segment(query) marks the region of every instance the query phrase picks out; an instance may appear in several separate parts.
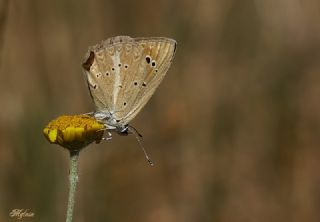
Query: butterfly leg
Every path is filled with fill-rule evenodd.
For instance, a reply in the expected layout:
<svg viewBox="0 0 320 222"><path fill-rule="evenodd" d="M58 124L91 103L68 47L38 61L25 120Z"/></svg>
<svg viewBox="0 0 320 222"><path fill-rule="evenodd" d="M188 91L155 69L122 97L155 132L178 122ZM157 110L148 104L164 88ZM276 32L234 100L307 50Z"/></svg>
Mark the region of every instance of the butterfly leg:
<svg viewBox="0 0 320 222"><path fill-rule="evenodd" d="M93 117L94 116L94 112L90 112L82 114L83 115L92 116Z"/></svg>
<svg viewBox="0 0 320 222"><path fill-rule="evenodd" d="M106 137L101 138L104 140L111 140L112 139L112 135L111 132L107 132L108 136Z"/></svg>

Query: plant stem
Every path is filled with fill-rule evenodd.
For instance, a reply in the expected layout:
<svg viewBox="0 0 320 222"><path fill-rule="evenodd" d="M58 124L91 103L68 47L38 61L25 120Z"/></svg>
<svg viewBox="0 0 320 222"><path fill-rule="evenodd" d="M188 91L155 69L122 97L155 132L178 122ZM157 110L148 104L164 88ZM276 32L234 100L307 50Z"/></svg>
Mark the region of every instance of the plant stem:
<svg viewBox="0 0 320 222"><path fill-rule="evenodd" d="M75 196L78 179L78 166L79 150L75 150L77 151L70 151L70 163L69 182L69 190L68 205L67 209L66 222L72 222L73 212L75 201Z"/></svg>

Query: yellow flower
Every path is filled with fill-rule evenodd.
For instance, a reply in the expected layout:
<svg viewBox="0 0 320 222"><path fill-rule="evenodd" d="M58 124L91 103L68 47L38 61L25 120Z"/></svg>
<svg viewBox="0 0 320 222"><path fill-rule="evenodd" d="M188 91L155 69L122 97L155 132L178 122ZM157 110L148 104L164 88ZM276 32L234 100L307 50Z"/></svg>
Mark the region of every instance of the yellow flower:
<svg viewBox="0 0 320 222"><path fill-rule="evenodd" d="M89 116L85 115L75 115L71 116L61 116L53 120L45 127L43 131L44 135L50 143L54 144L58 144L67 149L72 150L79 150L83 148L89 144L93 142L99 143L102 139L104 132L104 125L93 118Z"/></svg>

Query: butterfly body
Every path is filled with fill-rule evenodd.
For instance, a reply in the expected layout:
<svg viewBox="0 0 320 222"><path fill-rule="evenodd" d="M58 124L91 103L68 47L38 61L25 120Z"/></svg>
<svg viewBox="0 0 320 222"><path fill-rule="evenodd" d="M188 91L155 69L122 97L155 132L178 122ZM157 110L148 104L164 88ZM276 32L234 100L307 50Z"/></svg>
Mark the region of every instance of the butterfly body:
<svg viewBox="0 0 320 222"><path fill-rule="evenodd" d="M133 119L149 100L161 82L172 62L176 47L176 43L173 39L156 37L157 38L132 38L128 36L119 36L110 38L97 45L90 47L83 61L83 67L87 80L89 91L97 110L91 114L97 119L105 124L106 130L111 131L115 131L122 135L128 133L128 123Z"/></svg>

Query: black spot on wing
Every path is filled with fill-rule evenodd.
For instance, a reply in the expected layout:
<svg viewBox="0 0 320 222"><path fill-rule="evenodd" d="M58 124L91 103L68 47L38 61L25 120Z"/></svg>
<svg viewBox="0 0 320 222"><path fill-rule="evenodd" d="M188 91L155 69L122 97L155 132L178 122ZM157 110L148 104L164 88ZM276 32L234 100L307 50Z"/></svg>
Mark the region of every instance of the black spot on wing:
<svg viewBox="0 0 320 222"><path fill-rule="evenodd" d="M146 56L146 61L149 65L151 61L151 57L150 56Z"/></svg>
<svg viewBox="0 0 320 222"><path fill-rule="evenodd" d="M86 60L82 65L82 66L85 70L90 71L90 69L94 61L95 55L93 51L90 51L90 52L89 56Z"/></svg>

